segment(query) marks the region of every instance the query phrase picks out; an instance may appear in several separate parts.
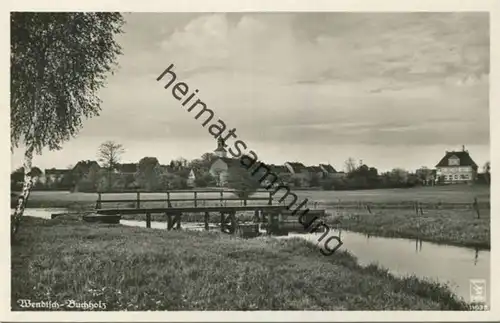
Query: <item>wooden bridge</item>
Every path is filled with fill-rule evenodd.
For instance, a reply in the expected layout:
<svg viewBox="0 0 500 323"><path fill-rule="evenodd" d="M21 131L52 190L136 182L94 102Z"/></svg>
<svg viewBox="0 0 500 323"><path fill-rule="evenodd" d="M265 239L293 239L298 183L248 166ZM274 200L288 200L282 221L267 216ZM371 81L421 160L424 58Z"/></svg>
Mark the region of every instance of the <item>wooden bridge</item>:
<svg viewBox="0 0 500 323"><path fill-rule="evenodd" d="M204 214L204 224L205 230L209 230L209 223L210 213L220 213L220 227L222 232L233 234L237 229L250 228L258 231L259 223L267 223L266 227L269 234L279 231L280 225L290 213L285 204L273 204L273 195L267 191L256 193L266 193L266 196L260 196L241 198L234 195L235 191L223 190L199 190L197 191L166 191L164 199L141 199L141 192L136 192L136 199L103 199L104 193L99 193L95 208L98 215L93 219L102 218L107 218L115 223L119 222L121 215L130 214L146 214L146 228L151 228L151 214L163 214L167 221L167 230L180 229L183 214L192 213ZM253 225L237 225L237 214L241 212L249 212L253 212ZM325 210L310 210L307 216L321 216L325 214ZM114 204L114 207L106 208L102 206L108 204ZM211 193L210 197L199 195ZM180 192L184 197L176 197ZM142 193L146 195L151 193ZM150 204L158 204L153 206Z"/></svg>

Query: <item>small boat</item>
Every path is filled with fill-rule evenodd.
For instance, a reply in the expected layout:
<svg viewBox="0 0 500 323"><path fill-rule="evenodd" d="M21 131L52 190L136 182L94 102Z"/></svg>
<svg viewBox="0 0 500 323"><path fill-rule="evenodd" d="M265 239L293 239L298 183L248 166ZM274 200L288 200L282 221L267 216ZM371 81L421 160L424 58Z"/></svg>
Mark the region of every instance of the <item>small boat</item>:
<svg viewBox="0 0 500 323"><path fill-rule="evenodd" d="M121 217L121 215L106 215L92 214L88 214L90 215L85 215L83 216L83 220L87 222L97 223L118 224L119 224Z"/></svg>

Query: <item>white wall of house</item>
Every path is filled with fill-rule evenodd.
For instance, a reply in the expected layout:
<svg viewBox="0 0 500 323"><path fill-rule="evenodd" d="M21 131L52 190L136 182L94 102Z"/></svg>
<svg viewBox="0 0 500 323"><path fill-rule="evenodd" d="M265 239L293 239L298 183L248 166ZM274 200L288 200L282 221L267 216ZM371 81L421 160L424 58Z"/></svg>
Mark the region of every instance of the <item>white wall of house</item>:
<svg viewBox="0 0 500 323"><path fill-rule="evenodd" d="M196 179L194 171L191 169L188 176L187 183L188 186L193 187L195 186L195 179Z"/></svg>
<svg viewBox="0 0 500 323"><path fill-rule="evenodd" d="M437 167L436 172L437 178L443 176L444 179L444 183L452 183L469 182L475 180L477 175L475 170L470 166L444 166L442 167Z"/></svg>

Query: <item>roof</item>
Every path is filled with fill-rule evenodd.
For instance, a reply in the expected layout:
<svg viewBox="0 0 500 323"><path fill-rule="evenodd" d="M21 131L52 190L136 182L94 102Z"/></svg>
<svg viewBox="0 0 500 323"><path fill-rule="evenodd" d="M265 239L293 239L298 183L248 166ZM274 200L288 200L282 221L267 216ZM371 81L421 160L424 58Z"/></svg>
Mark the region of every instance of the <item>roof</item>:
<svg viewBox="0 0 500 323"><path fill-rule="evenodd" d="M294 170L295 172L299 171L298 172L305 170L306 170L306 166L303 164L299 162L287 162L286 164L290 165Z"/></svg>
<svg viewBox="0 0 500 323"><path fill-rule="evenodd" d="M73 170L75 170L79 168L85 171L87 171L92 167L96 167L100 169L101 168L99 164L95 161L87 160L86 161L82 160L83 161L79 161L73 168Z"/></svg>
<svg viewBox="0 0 500 323"><path fill-rule="evenodd" d="M119 164L117 167L118 170L123 173L136 173L137 171L137 164L133 163L127 163L125 164Z"/></svg>
<svg viewBox="0 0 500 323"><path fill-rule="evenodd" d="M53 168L51 169L45 169L45 175L62 175L67 173L71 171L68 169L57 169Z"/></svg>
<svg viewBox="0 0 500 323"><path fill-rule="evenodd" d="M331 173L336 173L337 171L329 164L320 164L319 166L323 168L326 172Z"/></svg>
<svg viewBox="0 0 500 323"><path fill-rule="evenodd" d="M458 166L471 166L477 168L477 164L473 161L468 152L469 151L451 151L446 153L445 155L436 166L437 167L444 167L449 166L448 161L448 159L452 157L452 156L456 156L459 160L460 161Z"/></svg>
<svg viewBox="0 0 500 323"><path fill-rule="evenodd" d="M286 166L282 165L276 165L270 164L272 165L268 165L272 172L276 174L285 173L290 173L289 169Z"/></svg>
<svg viewBox="0 0 500 323"><path fill-rule="evenodd" d="M324 171L320 168L322 167L316 166L309 166L305 168L310 172L318 173L322 173Z"/></svg>

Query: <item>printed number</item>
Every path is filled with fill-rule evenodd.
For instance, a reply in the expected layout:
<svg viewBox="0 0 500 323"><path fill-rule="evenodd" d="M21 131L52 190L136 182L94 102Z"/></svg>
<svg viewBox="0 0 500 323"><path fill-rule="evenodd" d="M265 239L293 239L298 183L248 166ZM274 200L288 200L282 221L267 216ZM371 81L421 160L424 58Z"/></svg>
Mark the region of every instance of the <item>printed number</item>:
<svg viewBox="0 0 500 323"><path fill-rule="evenodd" d="M488 310L488 305L484 304L471 304L471 310L476 311L488 311L489 309Z"/></svg>

